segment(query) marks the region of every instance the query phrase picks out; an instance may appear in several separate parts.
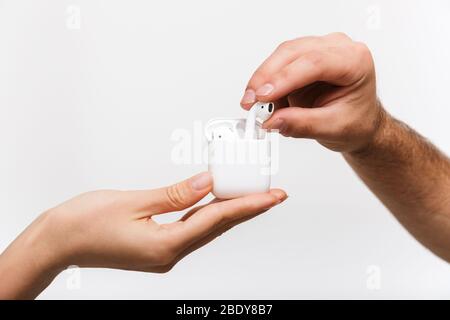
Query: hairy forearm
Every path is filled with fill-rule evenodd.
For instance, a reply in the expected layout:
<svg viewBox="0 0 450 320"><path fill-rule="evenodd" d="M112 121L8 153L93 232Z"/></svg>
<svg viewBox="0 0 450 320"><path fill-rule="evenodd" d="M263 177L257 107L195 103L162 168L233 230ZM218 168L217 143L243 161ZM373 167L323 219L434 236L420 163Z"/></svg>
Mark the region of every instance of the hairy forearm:
<svg viewBox="0 0 450 320"><path fill-rule="evenodd" d="M364 182L405 227L421 242L435 253L450 262L450 160L428 141L403 123L384 113L378 130L371 144L366 148L357 152L344 154L344 157Z"/></svg>

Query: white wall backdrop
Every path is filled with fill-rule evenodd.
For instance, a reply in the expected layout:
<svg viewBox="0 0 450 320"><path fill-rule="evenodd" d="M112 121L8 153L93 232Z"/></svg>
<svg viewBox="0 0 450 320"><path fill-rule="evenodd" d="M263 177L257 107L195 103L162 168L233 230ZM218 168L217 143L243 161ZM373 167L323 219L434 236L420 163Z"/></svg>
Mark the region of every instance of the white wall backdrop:
<svg viewBox="0 0 450 320"><path fill-rule="evenodd" d="M450 2L443 0L417 1L323 1L200 1L0 0L0 247L1 251L41 212L81 192L101 188L150 188L168 184L205 169L204 165L175 165L171 159L171 133L178 128L193 129L195 123L219 116L245 116L238 104L246 82L253 71L281 41L300 36L342 31L370 46L376 61L379 93L388 110L424 134L446 152L450 152L449 102L450 70ZM283 139L280 148L280 169L273 184L286 190L291 197L278 208L230 231L214 242L185 258L170 273L161 275L101 269L87 269L62 273L40 297L44 299L115 298L450 298L450 267L416 242L361 183L338 154L326 150L313 141ZM375 276L380 286L373 285Z"/></svg>

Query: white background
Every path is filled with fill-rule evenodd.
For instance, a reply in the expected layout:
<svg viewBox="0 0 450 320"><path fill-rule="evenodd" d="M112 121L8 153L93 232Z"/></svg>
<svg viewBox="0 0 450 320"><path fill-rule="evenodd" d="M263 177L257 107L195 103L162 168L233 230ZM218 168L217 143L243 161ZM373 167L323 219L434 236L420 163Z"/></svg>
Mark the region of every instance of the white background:
<svg viewBox="0 0 450 320"><path fill-rule="evenodd" d="M194 123L219 116L239 117L245 115L239 106L240 97L251 73L281 41L300 36L342 31L370 46L376 62L379 94L388 110L418 130L446 152L450 151L448 94L450 83L450 1L438 1L210 1L72 1L0 0L0 250L4 249L39 213L81 192L102 188L134 189L156 187L172 183L205 169L203 165L175 165L171 159L171 133L178 128L193 129ZM79 288L70 285L71 275L65 272L42 294L41 298L443 298L450 298L450 270L448 265L428 252L409 235L354 175L339 154L328 151L313 141L282 139L280 154L280 169L273 184L286 190L291 197L279 207L235 229L181 261L170 273L161 275L102 269L82 269ZM381 286L377 291L367 284L372 264L380 273ZM80 9L79 29L73 16Z"/></svg>

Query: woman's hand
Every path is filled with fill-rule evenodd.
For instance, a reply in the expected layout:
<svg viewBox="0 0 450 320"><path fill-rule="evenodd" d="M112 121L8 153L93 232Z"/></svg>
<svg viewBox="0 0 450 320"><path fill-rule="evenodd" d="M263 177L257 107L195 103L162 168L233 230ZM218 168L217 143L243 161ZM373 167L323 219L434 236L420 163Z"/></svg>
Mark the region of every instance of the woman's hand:
<svg viewBox="0 0 450 320"><path fill-rule="evenodd" d="M359 151L371 143L384 117L384 112L377 100L376 92L374 64L369 50L364 44L353 41L343 33L335 33L321 37L306 37L284 42L272 53L255 72L249 81L241 105L248 110L255 101L275 101L276 110L272 117L264 123L264 128L277 129L285 136L310 138L316 139L323 145L335 151L348 152Z"/></svg>
<svg viewBox="0 0 450 320"><path fill-rule="evenodd" d="M212 188L212 179L209 173L202 173L187 180L169 187L154 190L136 191L115 191L109 190L89 192L76 197L44 213L19 236L5 251L0 257L0 298L33 298L46 287L59 272L68 266L115 268L151 272L166 272L172 268L175 263L191 252L204 245L234 226L261 213L286 199L285 191L274 189L267 193L253 195L226 201L213 201L208 204L194 208L178 221L166 224L158 224L152 219L154 215L183 210L192 206L208 194Z"/></svg>

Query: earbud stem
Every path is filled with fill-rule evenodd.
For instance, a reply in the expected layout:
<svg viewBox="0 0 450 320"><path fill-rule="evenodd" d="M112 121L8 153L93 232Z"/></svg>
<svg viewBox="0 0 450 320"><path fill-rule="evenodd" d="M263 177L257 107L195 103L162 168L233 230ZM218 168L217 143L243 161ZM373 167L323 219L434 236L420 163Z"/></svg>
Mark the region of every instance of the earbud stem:
<svg viewBox="0 0 450 320"><path fill-rule="evenodd" d="M252 139L254 138L256 122L256 115L255 108L251 108L249 111L246 121L245 126L245 139Z"/></svg>

